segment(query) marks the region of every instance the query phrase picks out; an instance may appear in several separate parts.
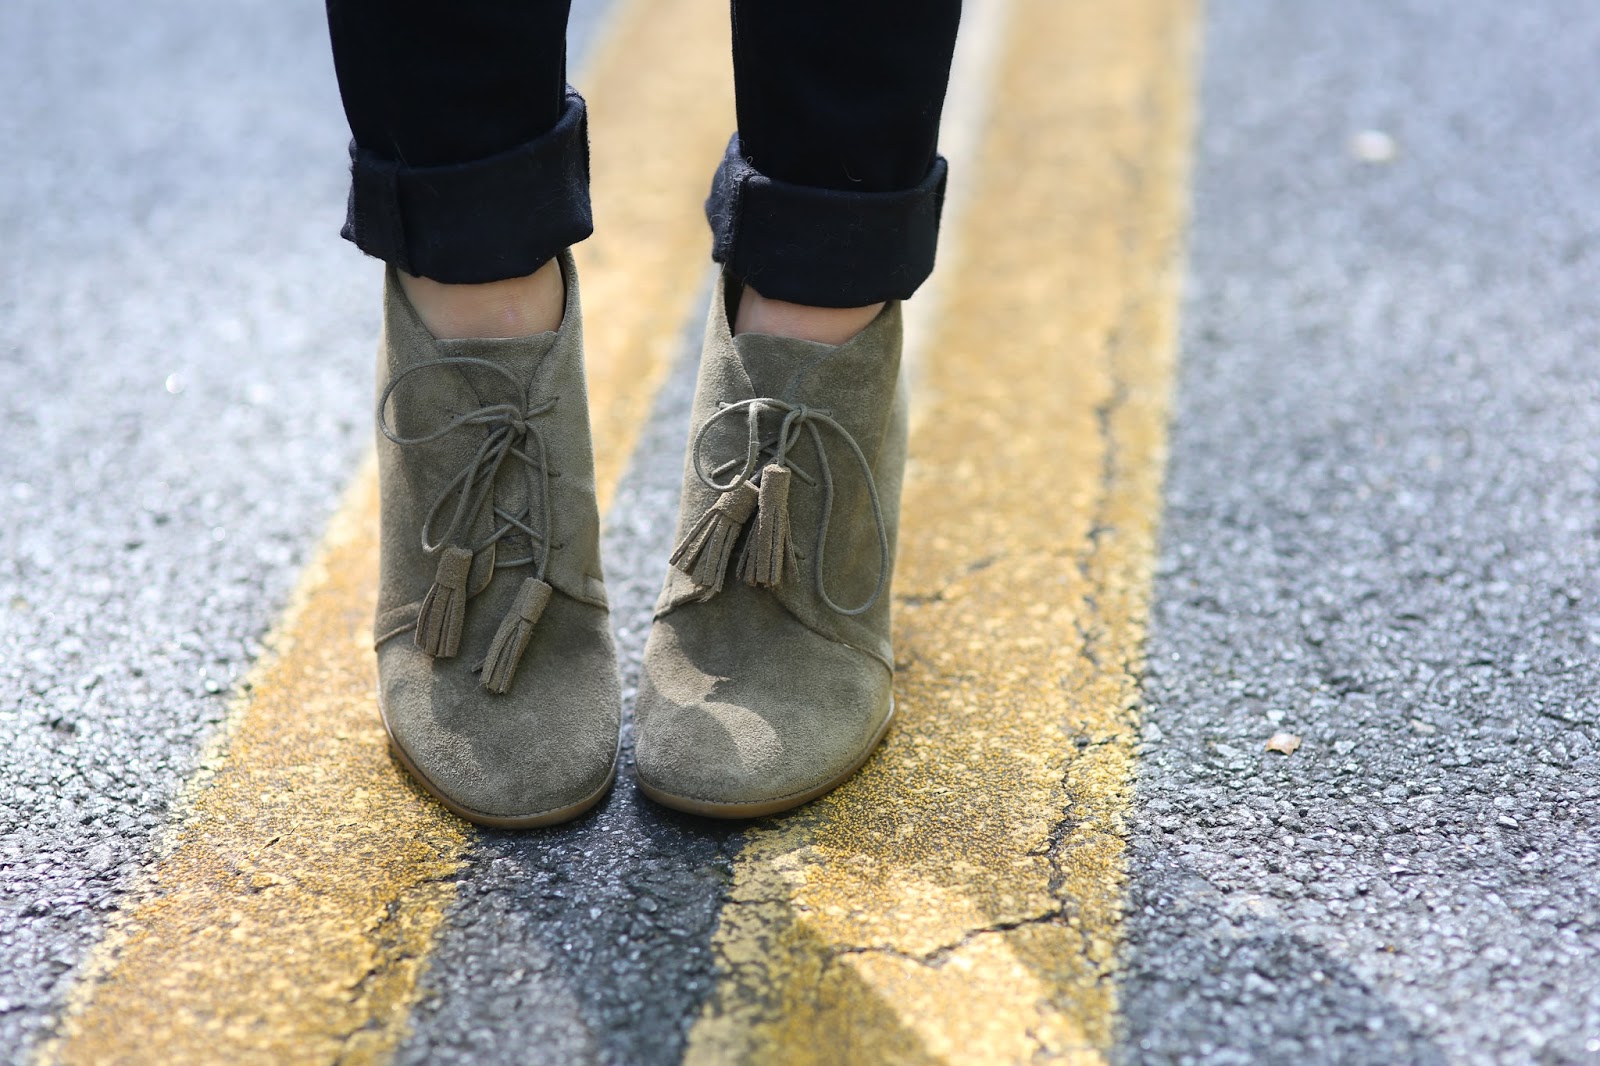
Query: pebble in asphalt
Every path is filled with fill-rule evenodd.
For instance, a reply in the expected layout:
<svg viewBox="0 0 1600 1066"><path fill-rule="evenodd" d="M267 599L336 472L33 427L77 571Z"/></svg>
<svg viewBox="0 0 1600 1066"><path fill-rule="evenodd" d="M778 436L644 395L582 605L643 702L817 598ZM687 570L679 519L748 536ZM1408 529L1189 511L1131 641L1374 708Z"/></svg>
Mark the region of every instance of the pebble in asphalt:
<svg viewBox="0 0 1600 1066"><path fill-rule="evenodd" d="M1289 5L1243 0L1210 7L1181 379L1151 640L1123 1000L1127 1062L1600 1062L1600 730L1600 346L1600 120L1593 105L1600 8L1560 0L1516 5L1391 0ZM1263 750L1279 730L1305 737L1292 757Z"/></svg>

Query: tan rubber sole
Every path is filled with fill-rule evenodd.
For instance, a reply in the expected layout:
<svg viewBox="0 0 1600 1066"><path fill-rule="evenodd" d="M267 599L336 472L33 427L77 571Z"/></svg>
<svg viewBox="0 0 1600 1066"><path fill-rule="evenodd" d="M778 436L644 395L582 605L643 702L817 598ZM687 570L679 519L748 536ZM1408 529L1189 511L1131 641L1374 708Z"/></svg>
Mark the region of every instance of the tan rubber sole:
<svg viewBox="0 0 1600 1066"><path fill-rule="evenodd" d="M419 785L450 812L473 823L493 828L519 829L551 826L575 819L590 810L604 798L614 785L620 758L615 754L607 780L598 790L568 806L525 816L499 816L473 810L450 799L411 761L395 738L388 722L381 691L377 699L380 716L392 754Z"/></svg>
<svg viewBox="0 0 1600 1066"><path fill-rule="evenodd" d="M829 781L802 792L770 800L747 803L721 803L680 796L653 787L635 772L638 787L650 799L662 805L684 812L713 818L736 819L758 818L792 809L828 793L855 775L879 747L895 717L895 706L892 698L889 712L873 738L860 757L846 770Z"/></svg>

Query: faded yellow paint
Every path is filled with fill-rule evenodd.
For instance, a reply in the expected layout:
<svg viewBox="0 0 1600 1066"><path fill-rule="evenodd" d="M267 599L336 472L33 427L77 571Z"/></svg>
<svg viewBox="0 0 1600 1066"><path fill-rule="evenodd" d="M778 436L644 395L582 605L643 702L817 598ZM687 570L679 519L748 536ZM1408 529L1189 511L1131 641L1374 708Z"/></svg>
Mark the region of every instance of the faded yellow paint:
<svg viewBox="0 0 1600 1066"><path fill-rule="evenodd" d="M722 978L690 1036L689 1063L1099 1062L1111 1047L1116 1002L1114 964L1125 885L1124 835L1137 733L1142 645L1160 499L1190 141L1191 43L1198 14L1191 0L1129 0L1120 4L1015 0L961 237L964 254L944 280L945 302L921 366L897 578L898 726L862 774L832 795L750 835L714 943Z"/></svg>
<svg viewBox="0 0 1600 1066"><path fill-rule="evenodd" d="M592 191L598 236L574 249L588 312L585 324L590 391L611 397L610 404L592 409L600 503L603 514L681 343L685 311L705 283L711 238L701 208L734 122L727 0L622 0L613 16L616 28L591 61L587 80L592 148Z"/></svg>
<svg viewBox="0 0 1600 1066"><path fill-rule="evenodd" d="M439 808L391 762L374 702L370 626L375 592L377 485L370 462L359 476L272 638L270 655L256 664L179 808L177 823L145 881L133 891L79 977L55 1039L40 1049L44 1063L365 1062L386 1060L405 1035L419 980L471 837L471 828ZM672 356L693 293L704 277L707 242L698 204L732 120L724 3L719 0L630 0L609 20L615 36L602 44L588 80L597 136L593 166L599 233L580 249L600 497L609 501Z"/></svg>
<svg viewBox="0 0 1600 1066"><path fill-rule="evenodd" d="M368 469L354 486L271 641L271 652L253 668L228 731L208 753L183 805L184 818L81 977L61 1041L44 1049L44 1059L67 1062L372 1061L402 1038L414 987L447 902L469 828L430 801L391 764L372 698L371 605L375 594L376 482Z"/></svg>

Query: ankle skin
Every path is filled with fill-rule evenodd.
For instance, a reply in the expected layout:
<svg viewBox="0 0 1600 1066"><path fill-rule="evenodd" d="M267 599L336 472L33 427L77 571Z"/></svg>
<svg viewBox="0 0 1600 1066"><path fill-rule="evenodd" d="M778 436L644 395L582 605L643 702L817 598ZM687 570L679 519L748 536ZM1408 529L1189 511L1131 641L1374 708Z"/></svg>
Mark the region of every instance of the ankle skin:
<svg viewBox="0 0 1600 1066"><path fill-rule="evenodd" d="M481 284L447 284L397 271L401 288L425 326L438 339L485 339L516 338L558 330L565 308L565 290L559 264L553 259L531 275Z"/></svg>
<svg viewBox="0 0 1600 1066"><path fill-rule="evenodd" d="M816 307L768 298L746 284L741 293L733 325L733 334L757 333L834 345L846 343L871 323L885 305L881 303L855 308Z"/></svg>

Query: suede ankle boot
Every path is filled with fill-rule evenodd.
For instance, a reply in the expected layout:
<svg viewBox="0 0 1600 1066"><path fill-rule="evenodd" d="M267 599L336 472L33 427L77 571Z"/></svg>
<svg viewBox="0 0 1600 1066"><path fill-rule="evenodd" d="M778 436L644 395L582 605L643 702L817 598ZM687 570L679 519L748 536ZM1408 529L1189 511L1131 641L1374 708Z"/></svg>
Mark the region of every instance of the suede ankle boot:
<svg viewBox="0 0 1600 1066"><path fill-rule="evenodd" d="M720 817L755 817L797 806L836 787L860 768L887 731L893 707L890 593L905 454L906 396L900 379L901 313L892 302L856 338L837 346L757 334L731 336L729 300L738 288L725 277L712 306L694 404L676 548L647 643L637 706L637 774L643 792L660 803L689 812Z"/></svg>
<svg viewBox="0 0 1600 1066"><path fill-rule="evenodd" d="M614 778L620 729L620 690L598 548L598 524L576 276L570 255L561 255L567 303L559 331L514 339L436 340L421 322L391 270L387 274L378 413L381 502L381 579L376 626L380 710L396 755L420 784L458 815L493 827L532 827L574 818L600 801Z"/></svg>

